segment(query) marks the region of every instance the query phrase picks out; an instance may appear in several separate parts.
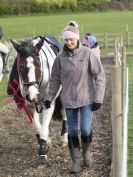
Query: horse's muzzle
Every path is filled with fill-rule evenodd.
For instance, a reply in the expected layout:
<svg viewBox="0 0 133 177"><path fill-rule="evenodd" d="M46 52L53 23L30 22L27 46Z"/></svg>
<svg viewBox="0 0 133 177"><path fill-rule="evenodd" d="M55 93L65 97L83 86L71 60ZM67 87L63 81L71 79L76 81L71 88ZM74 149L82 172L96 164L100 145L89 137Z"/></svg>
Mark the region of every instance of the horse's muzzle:
<svg viewBox="0 0 133 177"><path fill-rule="evenodd" d="M40 101L40 95L38 93L32 100L29 95L26 95L26 99L31 103L36 103Z"/></svg>
<svg viewBox="0 0 133 177"><path fill-rule="evenodd" d="M35 108L37 112L37 113L41 113L43 108L42 107L41 103L40 96L41 95L37 94L36 98L35 98L32 100L31 100L29 95L26 96L26 99L32 104L34 104Z"/></svg>

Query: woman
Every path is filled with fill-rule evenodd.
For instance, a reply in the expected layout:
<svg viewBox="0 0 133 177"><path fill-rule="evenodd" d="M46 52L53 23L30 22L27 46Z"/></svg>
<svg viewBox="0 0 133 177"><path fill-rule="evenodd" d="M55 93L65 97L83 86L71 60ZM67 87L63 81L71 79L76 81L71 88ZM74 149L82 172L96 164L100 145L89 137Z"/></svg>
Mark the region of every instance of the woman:
<svg viewBox="0 0 133 177"><path fill-rule="evenodd" d="M71 173L76 173L80 171L81 164L80 163L80 149L78 121L78 113L80 113L80 131L82 147L82 152L84 164L89 167L92 165L92 161L90 153L90 144L92 140L92 134L91 130L92 120L93 111L99 109L103 101L105 86L105 76L104 71L102 65L100 61L93 53L88 47L82 45L79 40L79 29L72 25L68 25L63 32L64 45L63 49L57 56L54 63L52 70L51 78L49 88L49 95L48 99L44 101L45 107L49 108L51 103L55 97L59 89L60 85L62 85L61 96L61 100L66 112L67 119L68 125L68 142L72 163L70 170Z"/></svg>
<svg viewBox="0 0 133 177"><path fill-rule="evenodd" d="M83 39L83 45L91 49L94 54L100 59L100 50L96 37L90 33L86 33Z"/></svg>

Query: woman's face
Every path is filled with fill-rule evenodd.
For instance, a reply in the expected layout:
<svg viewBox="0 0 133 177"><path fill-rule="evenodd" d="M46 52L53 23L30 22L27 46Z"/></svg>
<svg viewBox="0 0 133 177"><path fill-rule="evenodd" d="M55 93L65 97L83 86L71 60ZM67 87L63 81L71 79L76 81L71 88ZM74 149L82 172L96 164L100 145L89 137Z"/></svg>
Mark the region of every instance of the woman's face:
<svg viewBox="0 0 133 177"><path fill-rule="evenodd" d="M83 40L83 45L88 47L88 41L86 37L84 37Z"/></svg>
<svg viewBox="0 0 133 177"><path fill-rule="evenodd" d="M65 41L65 43L69 49L74 50L76 47L77 49L78 41L79 40L72 38L67 39L63 40Z"/></svg>

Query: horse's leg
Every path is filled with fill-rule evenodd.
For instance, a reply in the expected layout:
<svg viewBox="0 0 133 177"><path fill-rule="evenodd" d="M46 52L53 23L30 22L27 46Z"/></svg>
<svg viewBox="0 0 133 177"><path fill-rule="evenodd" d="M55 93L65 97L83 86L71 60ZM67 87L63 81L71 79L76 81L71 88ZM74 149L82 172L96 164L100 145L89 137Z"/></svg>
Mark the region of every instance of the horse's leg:
<svg viewBox="0 0 133 177"><path fill-rule="evenodd" d="M53 118L54 120L58 120L60 121L61 119L62 123L61 135L60 139L62 146L62 147L67 146L68 142L67 124L67 120L65 110L62 105L62 103L59 96L58 96L55 101L55 109L53 114Z"/></svg>
<svg viewBox="0 0 133 177"><path fill-rule="evenodd" d="M63 118L62 123L61 138L59 139L61 139L62 147L63 147L67 146L68 142L68 135L67 124L67 120L66 116L65 109L62 109L62 114Z"/></svg>
<svg viewBox="0 0 133 177"><path fill-rule="evenodd" d="M40 131L40 146L38 152L38 164L46 164L47 162L47 146L48 142L49 130L49 126L51 119L54 109L54 105L52 104L50 109L44 110L43 110L42 125Z"/></svg>
<svg viewBox="0 0 133 177"><path fill-rule="evenodd" d="M34 117L33 122L33 126L35 127L37 134L36 132L37 141L38 139L38 144L40 144L40 137L41 125L39 112L38 114L35 109L34 114L33 119Z"/></svg>
<svg viewBox="0 0 133 177"><path fill-rule="evenodd" d="M40 164L44 164L46 163L46 159L47 157L45 156L46 152L46 146L47 144L45 140L43 139L41 139L40 134L42 128L42 124L41 119L43 113L42 112L40 116L36 111L35 109L34 114L33 118L34 116L33 123L33 124L36 129L36 133L37 131L36 135L39 146L38 152L38 156L37 163Z"/></svg>

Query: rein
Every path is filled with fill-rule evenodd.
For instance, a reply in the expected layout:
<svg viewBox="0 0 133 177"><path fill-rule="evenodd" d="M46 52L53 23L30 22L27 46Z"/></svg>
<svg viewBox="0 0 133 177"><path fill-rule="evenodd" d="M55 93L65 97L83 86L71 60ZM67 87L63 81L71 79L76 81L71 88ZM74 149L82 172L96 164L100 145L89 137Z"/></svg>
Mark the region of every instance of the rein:
<svg viewBox="0 0 133 177"><path fill-rule="evenodd" d="M13 91L15 98L17 98L19 106L19 108L23 108L26 114L27 115L30 122L31 124L32 122L32 117L29 111L25 105L25 102L23 97L22 97L18 94L20 89L19 83L20 84L18 80L14 79L13 82L18 86L17 89L13 89L15 88L11 85L13 84L9 84L9 88Z"/></svg>

